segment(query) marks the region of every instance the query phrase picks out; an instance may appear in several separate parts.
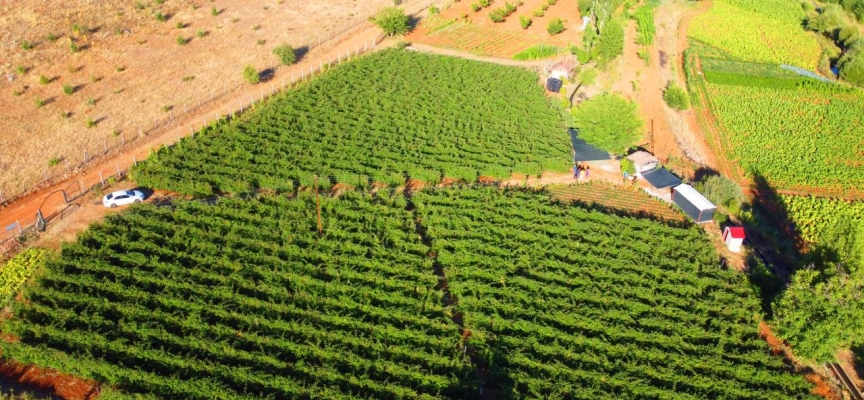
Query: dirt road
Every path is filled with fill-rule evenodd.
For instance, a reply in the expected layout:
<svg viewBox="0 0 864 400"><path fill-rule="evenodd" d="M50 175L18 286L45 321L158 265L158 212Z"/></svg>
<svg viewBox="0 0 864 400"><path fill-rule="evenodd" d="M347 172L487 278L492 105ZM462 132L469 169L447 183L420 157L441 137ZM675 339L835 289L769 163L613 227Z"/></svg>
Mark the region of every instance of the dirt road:
<svg viewBox="0 0 864 400"><path fill-rule="evenodd" d="M19 223L23 227L35 224L37 211L41 208L43 215L47 217L63 209L65 205L62 193L56 191L64 191L71 196L81 192L81 188L89 188L114 175L121 171L125 171L137 161L141 161L147 158L151 152L164 145L170 145L179 139L198 131L204 126L230 113L236 113L242 104L247 109L252 101L258 101L282 90L284 85L289 86L293 77L298 78L302 75L308 76L311 71L317 71L321 65L341 59L346 60L348 56L364 50L373 51L382 46L380 42L380 29L371 25L366 25L326 51L314 50L304 56L302 60L289 68L278 69L271 79L258 85L246 85L232 97L203 109L198 113L176 122L174 126L140 140L137 146L124 152L90 164L86 170L26 196L0 210L0 240L16 235L16 229L7 230L3 229ZM418 1L409 6L406 11L410 13L419 13L435 1Z"/></svg>

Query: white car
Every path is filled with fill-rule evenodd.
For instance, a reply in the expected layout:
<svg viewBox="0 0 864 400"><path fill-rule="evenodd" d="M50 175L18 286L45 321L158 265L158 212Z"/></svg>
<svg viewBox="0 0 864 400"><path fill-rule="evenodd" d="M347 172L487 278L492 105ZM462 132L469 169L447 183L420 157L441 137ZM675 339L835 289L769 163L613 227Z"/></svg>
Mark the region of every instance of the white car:
<svg viewBox="0 0 864 400"><path fill-rule="evenodd" d="M144 195L141 191L133 190L122 190L113 192L104 196L102 201L104 206L113 208L122 205L126 205L135 203L139 203L144 200Z"/></svg>

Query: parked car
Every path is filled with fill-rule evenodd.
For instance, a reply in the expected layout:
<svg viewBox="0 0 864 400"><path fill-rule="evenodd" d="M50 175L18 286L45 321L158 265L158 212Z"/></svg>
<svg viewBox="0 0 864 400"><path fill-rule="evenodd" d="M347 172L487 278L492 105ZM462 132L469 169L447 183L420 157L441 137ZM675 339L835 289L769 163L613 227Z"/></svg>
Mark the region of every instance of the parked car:
<svg viewBox="0 0 864 400"><path fill-rule="evenodd" d="M102 201L104 206L113 208L122 205L126 205L135 203L139 203L144 200L144 195L141 191L135 190L122 190L110 193L104 196Z"/></svg>

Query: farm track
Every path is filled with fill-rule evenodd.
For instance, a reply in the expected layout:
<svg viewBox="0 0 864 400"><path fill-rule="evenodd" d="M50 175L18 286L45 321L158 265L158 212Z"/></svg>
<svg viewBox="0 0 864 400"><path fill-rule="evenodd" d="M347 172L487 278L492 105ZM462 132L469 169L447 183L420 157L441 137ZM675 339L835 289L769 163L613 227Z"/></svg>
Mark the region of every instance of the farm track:
<svg viewBox="0 0 864 400"><path fill-rule="evenodd" d="M52 215L67 207L60 195L52 195L58 191L65 191L70 197L74 197L114 175L120 170L125 172L136 162L147 158L152 150L172 144L181 138L188 136L217 119L225 116L232 110L236 113L238 104L242 104L249 108L250 100L261 99L277 94L281 92L280 82L284 82L296 73L298 77L302 73L309 74L310 70L318 68L321 64L355 52L371 42L380 42L380 29L372 25L359 28L355 34L349 35L325 51L312 51L299 62L266 82L234 93L231 97L205 107L199 112L173 121L171 125L150 136L138 141L136 145L118 154L111 155L89 163L83 170L74 172L64 179L48 183L43 187L4 205L0 210L0 229L20 223L23 228L32 225L36 222L36 212L41 208L44 215ZM410 14L418 14L435 0L412 2L405 11ZM0 241L6 239L18 232L0 230Z"/></svg>

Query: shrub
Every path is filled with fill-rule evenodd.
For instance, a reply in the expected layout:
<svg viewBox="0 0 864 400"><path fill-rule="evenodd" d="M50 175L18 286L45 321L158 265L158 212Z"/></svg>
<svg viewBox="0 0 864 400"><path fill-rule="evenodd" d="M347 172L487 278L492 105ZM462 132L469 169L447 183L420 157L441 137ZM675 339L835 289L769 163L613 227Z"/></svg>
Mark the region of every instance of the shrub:
<svg viewBox="0 0 864 400"><path fill-rule="evenodd" d="M256 30L260 29L260 24L255 24L252 26L252 30Z"/></svg>
<svg viewBox="0 0 864 400"><path fill-rule="evenodd" d="M278 46L273 49L273 54L277 56L280 60L283 65L290 65L294 64L297 60L296 52L291 45L283 44Z"/></svg>
<svg viewBox="0 0 864 400"><path fill-rule="evenodd" d="M63 119L67 119L71 117L71 112L69 111L63 111L62 113L61 111L61 116Z"/></svg>
<svg viewBox="0 0 864 400"><path fill-rule="evenodd" d="M177 30L178 29L183 29L185 28L185 24L181 22L177 22L175 26Z"/></svg>
<svg viewBox="0 0 864 400"><path fill-rule="evenodd" d="M179 44L177 45L185 45L190 41L189 39L182 36L178 36L175 41Z"/></svg>
<svg viewBox="0 0 864 400"><path fill-rule="evenodd" d="M258 84L260 81L260 77L258 71L252 66L246 66L243 72L243 78L252 84Z"/></svg>
<svg viewBox="0 0 864 400"><path fill-rule="evenodd" d="M77 53L79 50L79 49L76 43L70 39L69 44L70 51L73 53Z"/></svg>
<svg viewBox="0 0 864 400"><path fill-rule="evenodd" d="M499 23L504 21L506 17L506 11L503 9L494 9L489 15L489 16L492 21L496 23Z"/></svg>
<svg viewBox="0 0 864 400"><path fill-rule="evenodd" d="M429 15L437 15L440 13L440 9L437 7L433 5L429 7L428 10Z"/></svg>
<svg viewBox="0 0 864 400"><path fill-rule="evenodd" d="M646 47L641 47L637 52L638 57L644 61L646 66L649 66L651 61L651 57L650 50Z"/></svg>
<svg viewBox="0 0 864 400"><path fill-rule="evenodd" d="M211 10L211 15L215 17L216 16L218 16L221 12L216 7L212 7Z"/></svg>
<svg viewBox="0 0 864 400"><path fill-rule="evenodd" d="M50 42L55 42L58 38L58 36L52 33L49 33L47 36L47 40Z"/></svg>
<svg viewBox="0 0 864 400"><path fill-rule="evenodd" d="M620 163L621 171L622 173L626 173L629 175L635 174L636 173L636 169L634 163L630 160L625 157L620 158Z"/></svg>
<svg viewBox="0 0 864 400"><path fill-rule="evenodd" d="M857 85L864 85L864 54L859 54L840 61L842 61L840 68L840 77L844 80Z"/></svg>
<svg viewBox="0 0 864 400"><path fill-rule="evenodd" d="M18 90L13 90L12 92L13 96L18 97L23 93L22 91Z"/></svg>
<svg viewBox="0 0 864 400"><path fill-rule="evenodd" d="M409 22L409 18L400 7L388 7L379 12L372 20L386 35L391 36L399 35L407 33L410 29Z"/></svg>
<svg viewBox="0 0 864 400"><path fill-rule="evenodd" d="M527 29L532 23L532 19L529 17L523 16L519 16L521 28L523 29Z"/></svg>
<svg viewBox="0 0 864 400"><path fill-rule="evenodd" d="M49 167L52 167L58 165L60 162L61 161L59 157L53 157L51 158L50 158L48 163Z"/></svg>
<svg viewBox="0 0 864 400"><path fill-rule="evenodd" d="M738 183L720 175L712 175L703 179L695 185L696 189L706 197L711 202L718 205L723 205L733 210L740 209L740 206L746 199L740 186Z"/></svg>
<svg viewBox="0 0 864 400"><path fill-rule="evenodd" d="M168 20L168 16L160 11L157 11L155 15L156 20L160 22L164 22Z"/></svg>
<svg viewBox="0 0 864 400"><path fill-rule="evenodd" d="M22 40L20 44L20 47L24 50L31 50L33 47L33 43L25 40Z"/></svg>
<svg viewBox="0 0 864 400"><path fill-rule="evenodd" d="M72 85L68 84L67 84L63 86L63 90L65 94L70 95L71 95L74 93L75 89Z"/></svg>
<svg viewBox="0 0 864 400"><path fill-rule="evenodd" d="M90 97L88 97L86 101L88 105L93 106L95 106L96 102L96 100L94 98Z"/></svg>
<svg viewBox="0 0 864 400"><path fill-rule="evenodd" d="M37 108L40 108L44 106L45 104L45 100L44 100L40 97L36 97L35 99L34 97L34 102Z"/></svg>
<svg viewBox="0 0 864 400"><path fill-rule="evenodd" d="M16 67L16 72L20 75L24 75L27 71L27 67L20 65Z"/></svg>
<svg viewBox="0 0 864 400"><path fill-rule="evenodd" d="M44 75L40 75L39 78L39 83L45 85L49 83L50 83L50 79L48 78Z"/></svg>
<svg viewBox="0 0 864 400"><path fill-rule="evenodd" d="M690 104L689 96L686 91L677 85L670 82L664 91L663 98L669 107L678 110L684 110L689 108Z"/></svg>
<svg viewBox="0 0 864 400"><path fill-rule="evenodd" d="M6 263L0 271L0 299L7 303L19 289L36 271L45 264L47 257L46 251L41 249L31 248L15 256Z"/></svg>
<svg viewBox="0 0 864 400"><path fill-rule="evenodd" d="M593 0L578 0L577 7L581 15L588 15L590 12L593 5Z"/></svg>
<svg viewBox="0 0 864 400"><path fill-rule="evenodd" d="M95 127L97 123L92 118L88 118L86 122L86 126L89 128Z"/></svg>
<svg viewBox="0 0 864 400"><path fill-rule="evenodd" d="M266 40L264 39L259 39L256 41L257 45L264 45L266 42Z"/></svg>
<svg viewBox="0 0 864 400"><path fill-rule="evenodd" d="M563 21L559 18L554 18L556 19L551 20L547 26L547 32L551 35L555 35L560 33L564 31L565 29Z"/></svg>
<svg viewBox="0 0 864 400"><path fill-rule="evenodd" d="M477 12L481 10L482 8L479 4L479 3L474 2L476 3L471 3L471 7L474 12Z"/></svg>
<svg viewBox="0 0 864 400"><path fill-rule="evenodd" d="M558 0L547 0L547 4L551 6L551 5L555 5L557 1Z"/></svg>
<svg viewBox="0 0 864 400"><path fill-rule="evenodd" d="M202 38L206 36L207 36L208 33L202 29L198 29L196 35L198 38Z"/></svg>

